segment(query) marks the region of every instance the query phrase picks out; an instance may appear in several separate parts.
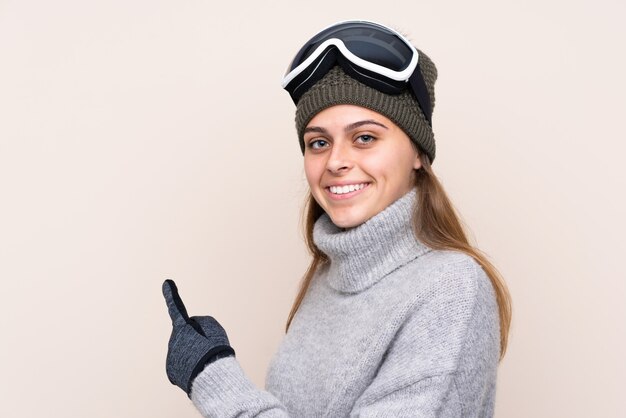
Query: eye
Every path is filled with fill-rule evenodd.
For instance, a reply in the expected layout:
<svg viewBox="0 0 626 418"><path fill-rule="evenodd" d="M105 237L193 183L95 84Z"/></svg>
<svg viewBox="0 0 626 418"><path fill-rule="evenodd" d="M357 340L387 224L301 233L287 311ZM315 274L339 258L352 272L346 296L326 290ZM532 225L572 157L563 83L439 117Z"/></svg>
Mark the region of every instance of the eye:
<svg viewBox="0 0 626 418"><path fill-rule="evenodd" d="M318 140L314 140L308 143L308 147L315 150L318 149L324 148L328 146L328 142L326 140L320 139L316 139Z"/></svg>
<svg viewBox="0 0 626 418"><path fill-rule="evenodd" d="M373 137L373 136L365 134L366 135L361 135L357 137L356 141L362 144L368 144L374 142L376 138Z"/></svg>

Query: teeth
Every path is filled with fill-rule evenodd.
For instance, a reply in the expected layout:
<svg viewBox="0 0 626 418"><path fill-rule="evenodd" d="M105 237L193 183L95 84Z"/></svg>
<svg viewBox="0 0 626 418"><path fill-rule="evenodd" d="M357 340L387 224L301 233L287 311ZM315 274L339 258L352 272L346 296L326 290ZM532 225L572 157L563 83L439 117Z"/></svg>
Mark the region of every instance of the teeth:
<svg viewBox="0 0 626 418"><path fill-rule="evenodd" d="M331 186L330 189L331 193L336 194L343 194L351 192L356 190L360 190L364 188L366 184L364 183L360 183L362 184L356 184L341 186Z"/></svg>

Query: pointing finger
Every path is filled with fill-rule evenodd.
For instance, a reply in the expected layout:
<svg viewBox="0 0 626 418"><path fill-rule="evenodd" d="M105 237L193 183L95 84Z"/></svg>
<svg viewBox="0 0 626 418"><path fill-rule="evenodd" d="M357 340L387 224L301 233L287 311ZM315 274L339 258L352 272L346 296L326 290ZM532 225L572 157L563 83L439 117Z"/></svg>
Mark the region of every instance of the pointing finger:
<svg viewBox="0 0 626 418"><path fill-rule="evenodd" d="M185 325L189 319L186 309L179 295L177 287L173 280L168 279L164 281L162 288L165 299L167 304L170 317L174 326L179 325Z"/></svg>

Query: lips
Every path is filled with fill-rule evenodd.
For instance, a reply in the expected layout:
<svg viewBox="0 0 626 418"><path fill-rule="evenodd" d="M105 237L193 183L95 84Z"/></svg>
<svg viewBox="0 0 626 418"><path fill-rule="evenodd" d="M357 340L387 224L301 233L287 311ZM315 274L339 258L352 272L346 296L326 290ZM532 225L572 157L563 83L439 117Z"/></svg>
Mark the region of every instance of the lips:
<svg viewBox="0 0 626 418"><path fill-rule="evenodd" d="M334 200L339 200L348 199L354 196L360 194L364 190L368 188L371 183L355 183L339 185L334 185L327 187L324 189L329 197Z"/></svg>

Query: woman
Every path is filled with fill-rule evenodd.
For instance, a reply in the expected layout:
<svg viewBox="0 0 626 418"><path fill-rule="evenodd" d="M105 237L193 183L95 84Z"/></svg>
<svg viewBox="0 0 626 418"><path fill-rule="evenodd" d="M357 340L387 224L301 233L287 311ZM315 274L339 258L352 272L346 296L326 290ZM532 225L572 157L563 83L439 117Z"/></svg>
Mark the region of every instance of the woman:
<svg viewBox="0 0 626 418"><path fill-rule="evenodd" d="M170 381L182 388L205 417L255 416L270 417L338 417L409 416L484 417L493 415L497 366L505 352L510 321L510 299L500 275L484 256L468 242L446 194L430 168L435 156L435 143L431 125L436 69L431 60L392 29L370 22L354 21L335 24L312 38L296 56L283 82L297 106L296 123L310 193L307 203L306 238L313 257L287 322L287 333L269 367L265 392L254 387L238 365L224 329L211 317L188 317L173 281L165 281L163 289L174 327L167 356L167 373Z"/></svg>

